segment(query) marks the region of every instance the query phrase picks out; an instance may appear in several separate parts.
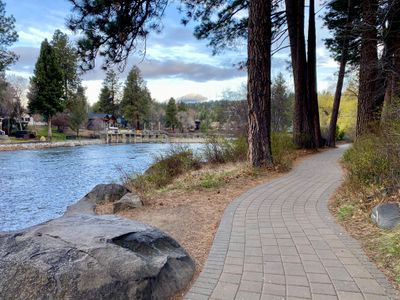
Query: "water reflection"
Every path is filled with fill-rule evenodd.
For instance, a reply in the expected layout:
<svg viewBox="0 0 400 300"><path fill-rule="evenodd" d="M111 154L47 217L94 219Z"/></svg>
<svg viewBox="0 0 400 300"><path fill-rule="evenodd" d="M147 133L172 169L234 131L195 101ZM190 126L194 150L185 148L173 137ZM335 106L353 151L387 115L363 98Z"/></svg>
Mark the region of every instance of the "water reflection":
<svg viewBox="0 0 400 300"><path fill-rule="evenodd" d="M24 228L47 220L63 214L67 206L81 198L97 184L121 181L121 169L126 173L143 172L151 164L155 155L165 152L171 147L167 144L125 144L123 145L97 145L72 148L56 148L43 150L0 152L0 231ZM189 146L197 150L201 146L197 144Z"/></svg>

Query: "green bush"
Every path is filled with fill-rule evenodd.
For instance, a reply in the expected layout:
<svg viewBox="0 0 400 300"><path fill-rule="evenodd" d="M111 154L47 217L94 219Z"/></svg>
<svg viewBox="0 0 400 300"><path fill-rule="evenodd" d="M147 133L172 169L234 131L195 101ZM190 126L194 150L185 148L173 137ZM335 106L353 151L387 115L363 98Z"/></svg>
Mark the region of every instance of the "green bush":
<svg viewBox="0 0 400 300"><path fill-rule="evenodd" d="M223 163L241 161L245 161L247 157L247 153L248 149L247 140L245 137L241 137L233 139L229 139L222 137L214 135L207 136L206 142L204 146L203 155L204 159L209 163L214 164L219 164Z"/></svg>
<svg viewBox="0 0 400 300"><path fill-rule="evenodd" d="M374 184L382 186L383 185L388 186L397 185L398 183L400 173L400 163L398 150L392 148L389 141L382 136L374 135L369 135L358 139L349 150L345 153L343 158L349 173L349 178L353 181L365 185Z"/></svg>
<svg viewBox="0 0 400 300"><path fill-rule="evenodd" d="M284 169L290 169L293 157L289 157L294 153L295 147L291 134L278 132L273 132L271 140L272 148L272 153L274 164L278 167Z"/></svg>
<svg viewBox="0 0 400 300"><path fill-rule="evenodd" d="M201 178L200 185L202 187L208 189L217 188L221 186L222 186L223 182L220 178L214 175L210 174L206 174Z"/></svg>
<svg viewBox="0 0 400 300"><path fill-rule="evenodd" d="M155 162L143 175L137 175L130 179L130 182L136 190L143 191L149 190L151 188L159 188L164 187L173 181L174 178L188 171L198 169L201 167L201 163L199 159L193 155L193 153L190 149L183 147L174 147L167 154L158 156Z"/></svg>
<svg viewBox="0 0 400 300"><path fill-rule="evenodd" d="M345 131L338 126L340 125L337 125L336 128L335 137L336 141L340 141L344 139L345 133Z"/></svg>

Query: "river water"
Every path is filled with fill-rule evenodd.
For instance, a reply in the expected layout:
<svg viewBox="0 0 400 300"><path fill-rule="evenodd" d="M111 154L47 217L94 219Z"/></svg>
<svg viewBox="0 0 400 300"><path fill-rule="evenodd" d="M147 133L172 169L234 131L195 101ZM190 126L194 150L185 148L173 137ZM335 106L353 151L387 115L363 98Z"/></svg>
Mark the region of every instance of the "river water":
<svg viewBox="0 0 400 300"><path fill-rule="evenodd" d="M34 225L62 215L65 211L67 206L72 204L79 200L97 184L102 183L121 182L124 173L140 173L146 170L154 160L155 156L167 152L172 146L168 144L120 144L118 145L97 145L77 147L68 147L39 150L32 150L0 152L0 231L13 230L19 229ZM201 145L193 144L187 146L197 150Z"/></svg>

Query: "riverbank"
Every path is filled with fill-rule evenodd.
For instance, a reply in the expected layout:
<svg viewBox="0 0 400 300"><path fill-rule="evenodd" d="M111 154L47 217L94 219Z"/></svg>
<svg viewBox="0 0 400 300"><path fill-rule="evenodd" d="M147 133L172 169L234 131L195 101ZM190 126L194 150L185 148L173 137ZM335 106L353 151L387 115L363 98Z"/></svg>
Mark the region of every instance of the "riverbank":
<svg viewBox="0 0 400 300"><path fill-rule="evenodd" d="M0 151L32 150L36 150L52 148L63 147L72 147L81 146L103 144L107 143L102 139L92 139L90 140L76 140L66 141L44 142L31 142L9 143L0 143ZM171 137L164 143L179 144L196 144L205 143L205 138L191 138ZM142 141L135 144L148 143L155 143L152 141ZM110 143L113 144L122 144L120 143Z"/></svg>
<svg viewBox="0 0 400 300"><path fill-rule="evenodd" d="M0 143L0 151L5 151L26 150L33 150L53 148L60 147L72 147L88 145L104 144L105 142L100 139L95 139L91 140L79 140L67 141L45 142L32 142L10 143Z"/></svg>

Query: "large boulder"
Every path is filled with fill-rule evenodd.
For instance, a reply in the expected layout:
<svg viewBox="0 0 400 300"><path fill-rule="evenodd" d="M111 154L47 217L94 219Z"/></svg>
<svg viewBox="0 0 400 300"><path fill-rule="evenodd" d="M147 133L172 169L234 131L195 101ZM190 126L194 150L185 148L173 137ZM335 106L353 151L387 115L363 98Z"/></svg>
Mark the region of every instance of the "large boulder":
<svg viewBox="0 0 400 300"><path fill-rule="evenodd" d="M372 219L380 228L385 229L391 229L400 224L400 208L399 203L387 203L383 204L380 204L376 206L372 209L371 217Z"/></svg>
<svg viewBox="0 0 400 300"><path fill-rule="evenodd" d="M86 214L65 216L19 232L0 233L0 299L150 299L166 299L187 285L192 277L195 267L192 260L183 248L178 245L174 240L154 227L113 216L100 216Z"/></svg>
<svg viewBox="0 0 400 300"><path fill-rule="evenodd" d="M132 209L138 208L143 206L143 203L139 196L133 193L127 193L119 200L113 203L113 213L116 213L123 210Z"/></svg>
<svg viewBox="0 0 400 300"><path fill-rule="evenodd" d="M84 197L94 201L95 204L99 204L107 202L113 202L117 201L123 197L123 196L129 192L128 189L123 186L123 185L113 183L111 184L98 184Z"/></svg>

